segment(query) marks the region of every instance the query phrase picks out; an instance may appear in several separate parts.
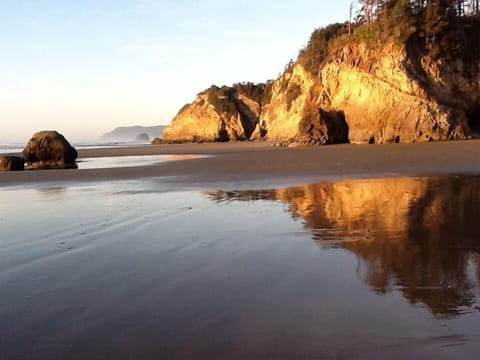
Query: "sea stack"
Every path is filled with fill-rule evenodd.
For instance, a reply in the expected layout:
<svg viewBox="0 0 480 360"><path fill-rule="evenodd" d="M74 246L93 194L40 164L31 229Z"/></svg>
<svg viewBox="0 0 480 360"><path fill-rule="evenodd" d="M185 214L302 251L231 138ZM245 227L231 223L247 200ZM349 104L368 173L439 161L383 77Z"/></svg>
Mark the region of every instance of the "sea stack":
<svg viewBox="0 0 480 360"><path fill-rule="evenodd" d="M78 156L78 154L74 147L66 140L64 136L56 131L41 131L34 134L23 151L23 158L27 164L27 168L34 169L63 168L70 168L75 167L75 162Z"/></svg>

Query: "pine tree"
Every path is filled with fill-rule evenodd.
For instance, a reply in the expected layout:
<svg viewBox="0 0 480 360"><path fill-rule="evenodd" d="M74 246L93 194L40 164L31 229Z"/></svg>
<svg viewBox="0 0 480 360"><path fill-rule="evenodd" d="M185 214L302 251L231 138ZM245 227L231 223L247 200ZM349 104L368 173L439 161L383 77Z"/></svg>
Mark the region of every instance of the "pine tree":
<svg viewBox="0 0 480 360"><path fill-rule="evenodd" d="M359 0L359 2L361 6L361 12L362 10L364 20L367 26L371 25L373 21L373 16L375 8L376 2L378 1L374 0Z"/></svg>

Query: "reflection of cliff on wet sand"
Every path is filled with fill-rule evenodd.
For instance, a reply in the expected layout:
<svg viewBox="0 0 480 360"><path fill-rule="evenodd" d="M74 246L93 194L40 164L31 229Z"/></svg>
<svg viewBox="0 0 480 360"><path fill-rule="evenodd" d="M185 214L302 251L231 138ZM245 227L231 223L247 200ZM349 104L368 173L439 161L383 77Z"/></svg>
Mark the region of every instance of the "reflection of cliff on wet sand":
<svg viewBox="0 0 480 360"><path fill-rule="evenodd" d="M253 200L260 199L281 201L288 204L288 209L295 217L302 217L306 228L313 232L313 237L322 246L333 246L346 249L354 253L361 259L360 274L377 293L385 293L395 288L401 290L405 298L412 303L423 302L436 314L442 316L454 315L475 307L475 296L480 287L480 224L477 224L480 211L480 177L451 178L394 179L325 183L272 191L252 192L218 193L210 195L217 201L228 199Z"/></svg>

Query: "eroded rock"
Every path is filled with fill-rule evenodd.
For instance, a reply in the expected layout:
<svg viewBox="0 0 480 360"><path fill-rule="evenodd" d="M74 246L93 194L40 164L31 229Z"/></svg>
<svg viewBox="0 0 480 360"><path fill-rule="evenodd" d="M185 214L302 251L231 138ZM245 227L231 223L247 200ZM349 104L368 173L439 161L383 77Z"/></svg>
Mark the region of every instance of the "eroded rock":
<svg viewBox="0 0 480 360"><path fill-rule="evenodd" d="M33 135L32 137L23 151L23 158L27 164L27 168L37 169L38 168L75 168L78 154L74 147L71 146L64 136L56 131L42 131Z"/></svg>

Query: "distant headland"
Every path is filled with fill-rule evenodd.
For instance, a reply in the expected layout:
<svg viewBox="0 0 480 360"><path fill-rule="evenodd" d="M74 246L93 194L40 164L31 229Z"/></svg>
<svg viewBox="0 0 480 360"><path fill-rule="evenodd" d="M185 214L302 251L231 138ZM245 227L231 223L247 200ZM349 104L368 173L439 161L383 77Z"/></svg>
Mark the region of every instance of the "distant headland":
<svg viewBox="0 0 480 360"><path fill-rule="evenodd" d="M140 126L124 126L118 127L109 132L102 135L101 140L106 141L111 141L132 142L136 141L141 142L148 142L152 139L156 137L161 137L163 133L165 126L161 125L153 126Z"/></svg>

